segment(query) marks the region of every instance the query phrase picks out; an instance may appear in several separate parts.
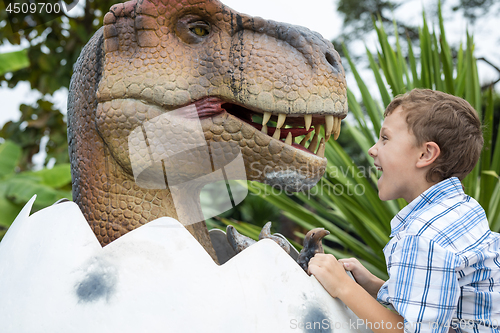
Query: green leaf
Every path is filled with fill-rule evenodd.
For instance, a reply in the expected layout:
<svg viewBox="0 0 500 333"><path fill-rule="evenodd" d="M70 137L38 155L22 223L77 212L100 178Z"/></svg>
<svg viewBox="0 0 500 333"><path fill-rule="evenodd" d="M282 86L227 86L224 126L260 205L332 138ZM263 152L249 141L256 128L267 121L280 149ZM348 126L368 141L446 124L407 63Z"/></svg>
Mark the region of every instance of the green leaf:
<svg viewBox="0 0 500 333"><path fill-rule="evenodd" d="M371 53L366 47L366 54L367 54L370 65L375 77L382 99L384 105L388 105L391 101L392 100L389 94L385 84L382 79L382 77L380 74L379 68L375 61Z"/></svg>
<svg viewBox="0 0 500 333"><path fill-rule="evenodd" d="M225 226L231 225L240 233L245 235L255 240L258 240L261 229L258 227L252 224L239 221L230 220L225 218L221 218L219 219Z"/></svg>
<svg viewBox="0 0 500 333"><path fill-rule="evenodd" d="M455 92L456 96L464 96L464 95L466 80L467 71L465 69L465 61L464 59L465 55L465 51L463 50L463 46L461 43L459 49L457 56L457 76L455 80Z"/></svg>
<svg viewBox="0 0 500 333"><path fill-rule="evenodd" d="M494 150L491 163L491 169L499 174L500 174L500 135L497 134L497 136L496 141L494 146ZM500 128L500 119L498 123L498 128Z"/></svg>
<svg viewBox="0 0 500 333"><path fill-rule="evenodd" d="M430 36L426 20L424 14L423 19L423 27L419 28L420 46L421 52L420 50L421 64L421 84L422 88L432 88L431 58L430 53L430 47L431 43L430 40Z"/></svg>
<svg viewBox="0 0 500 333"><path fill-rule="evenodd" d="M434 77L435 86L436 90L443 91L444 91L444 84L441 78L441 65L439 52L436 33L434 32L432 35L432 46L431 48L432 58Z"/></svg>
<svg viewBox="0 0 500 333"><path fill-rule="evenodd" d="M18 164L22 153L21 148L11 141L6 141L0 145L0 179L4 178L9 175L14 174L16 167Z"/></svg>
<svg viewBox="0 0 500 333"><path fill-rule="evenodd" d="M366 123L365 116L359 104L356 100L355 97L349 88L347 88L347 95L349 108L356 119L358 124L364 136L372 143L371 146L375 143L371 128L368 127Z"/></svg>
<svg viewBox="0 0 500 333"><path fill-rule="evenodd" d="M497 181L496 184L495 188L492 194L490 201L489 209L487 212L487 216L490 226L491 230L495 231L499 231L500 229L500 181ZM498 179L498 174L497 177Z"/></svg>
<svg viewBox="0 0 500 333"><path fill-rule="evenodd" d="M49 206L56 202L58 200L64 198L71 198L71 193L68 191L59 191L45 185L39 183L39 179L23 175L23 176L14 177L6 181L5 184L7 187L6 194L7 198L13 202L14 204L23 205L28 201L36 194L37 196L34 206L36 210Z"/></svg>
<svg viewBox="0 0 500 333"><path fill-rule="evenodd" d="M23 206L22 204L16 204L7 198L6 193L7 195L8 188L6 184L2 182L0 182L0 227L4 227L8 228L15 219Z"/></svg>
<svg viewBox="0 0 500 333"><path fill-rule="evenodd" d="M12 72L25 68L30 66L30 62L27 54L27 50L26 49L7 53L0 53L0 75L4 75L5 73Z"/></svg>
<svg viewBox="0 0 500 333"><path fill-rule="evenodd" d="M487 94L487 105L483 120L483 133L484 143L480 161L481 168L480 191L478 200L486 212L488 210L491 196L495 187L495 183L488 174L491 164L491 154L493 131L493 92L490 87Z"/></svg>
<svg viewBox="0 0 500 333"><path fill-rule="evenodd" d="M411 71L412 73L413 85L416 89L422 87L417 70L417 62L414 55L411 41L408 37L407 39L408 49L408 54Z"/></svg>
<svg viewBox="0 0 500 333"><path fill-rule="evenodd" d="M450 94L454 94L455 92L453 78L453 67L452 54L446 39L446 35L444 27L444 23L442 15L441 5L441 1L438 1L438 15L440 30L440 43L442 52L441 53L441 59L443 67L443 73L444 75L446 92Z"/></svg>
<svg viewBox="0 0 500 333"><path fill-rule="evenodd" d="M44 168L44 169L35 172L27 173L40 178L41 182L39 183L53 188L60 188L72 183L71 182L71 165L68 163L56 165L51 169Z"/></svg>
<svg viewBox="0 0 500 333"><path fill-rule="evenodd" d="M373 125L375 133L379 134L381 126L381 116L380 111L377 105L373 99L371 94L357 70L356 67L350 57L347 49L343 46L345 54L351 69L358 85L358 87L362 95L363 101Z"/></svg>

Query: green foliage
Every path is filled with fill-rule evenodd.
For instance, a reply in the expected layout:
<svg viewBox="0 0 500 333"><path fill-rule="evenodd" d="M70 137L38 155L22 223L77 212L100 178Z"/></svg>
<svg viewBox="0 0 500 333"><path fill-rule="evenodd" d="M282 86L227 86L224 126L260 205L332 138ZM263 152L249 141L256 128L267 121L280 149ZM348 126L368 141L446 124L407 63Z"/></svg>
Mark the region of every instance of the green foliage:
<svg viewBox="0 0 500 333"><path fill-rule="evenodd" d="M354 76L361 95L361 102L357 101L353 93L347 90L349 109L354 118L354 122L343 120L343 134L352 138L350 150L364 151L366 165L357 165L338 142L330 140L327 145L325 155L328 161L325 177L308 193L296 193L292 196L274 191L264 184L252 183L249 189L272 203L299 226L308 229L323 227L332 232L326 239L329 243L324 250L339 257L357 256L375 275L386 278L386 268L382 250L389 239L391 218L407 203L402 199L384 202L379 200L376 187L377 171L367 154L368 148L374 144L380 130L384 108L365 83L346 49L344 49L348 64ZM500 138L493 145L493 111L494 95L490 89L483 98L480 88L476 62L473 54L474 46L473 37L467 33L465 44L460 46L458 54L454 57L447 42L439 7L440 32L431 31L424 14L423 25L419 30L420 58L416 57L411 39L407 40L407 55L403 51L399 38L395 35L395 45L391 45L381 20L372 22L378 37L379 44L375 55L366 48L366 53L383 105L389 104L393 97L417 87L444 91L465 98L475 107L483 120L485 143L484 151L476 168L463 182L467 193L477 199L485 208L492 230L500 231L500 184L498 175L500 171ZM482 100L486 100L484 113Z"/></svg>
<svg viewBox="0 0 500 333"><path fill-rule="evenodd" d="M28 67L30 64L27 54L26 50L18 51L0 54L0 75L3 75L8 72L14 71Z"/></svg>
<svg viewBox="0 0 500 333"><path fill-rule="evenodd" d="M11 141L5 141L0 147L0 213L0 239L1 239L24 205L36 194L37 198L33 207L33 212L48 206L60 199L65 198L71 199L71 176L69 164L61 164L56 166L51 169L43 169L39 171L30 171L18 172L18 165L21 159L22 151L20 147Z"/></svg>
<svg viewBox="0 0 500 333"><path fill-rule="evenodd" d="M390 28L393 17L397 24L397 30L401 36L407 35L414 41L418 39L418 29L399 17L398 8L406 6L409 1L373 0L336 0L337 12L343 16L343 22L342 33L340 38L346 42L363 39L366 35L372 31L373 27L370 17L379 16L384 23L386 29ZM451 11L458 12L454 15L463 15L471 25L479 18L483 17L488 14L493 15L500 13L500 7L498 1L492 0L460 0L453 3L442 1L447 5L448 13ZM432 19L437 18L438 14L436 10L429 13ZM418 6L418 2L413 4ZM404 9L408 10L408 6Z"/></svg>
<svg viewBox="0 0 500 333"><path fill-rule="evenodd" d="M55 158L56 163L69 163L67 139L67 127L62 113L57 110L51 102L41 99L36 106L31 106L23 104L20 106L21 116L19 121L8 121L0 131L0 137L14 142L22 148L22 155L19 162L19 166L21 170L30 170L33 166L32 157L40 151L40 142L45 135L49 137L45 150L47 154L46 161Z"/></svg>
<svg viewBox="0 0 500 333"><path fill-rule="evenodd" d="M259 240L259 235L261 231L261 227L251 223L248 223L232 219L222 218L220 217L216 219L221 222L219 226L214 224L214 226L219 228L224 231L226 226L232 225L238 232L247 236L255 240Z"/></svg>
<svg viewBox="0 0 500 333"><path fill-rule="evenodd" d="M233 225L237 231L257 240L261 229L268 221L275 221L279 220L281 213L275 208L273 204L258 196L249 194L239 205L221 214L214 218L205 220L209 229L218 228L224 231L227 225ZM251 221L251 224L239 221ZM244 187L246 184L242 184Z"/></svg>
<svg viewBox="0 0 500 333"><path fill-rule="evenodd" d="M67 163L69 160L67 151L66 126L63 120L64 116L54 106L49 100L51 95L61 88L68 88L72 72L72 68L78 57L83 47L102 24L103 18L112 5L123 1L117 0L105 0L95 1L89 0L78 4L83 6L83 14L77 17L69 17L65 15L49 21L53 17L45 11L32 14L35 21L46 23L25 31L13 33L4 6L4 2L0 0L0 26L5 27L0 30L0 43L4 44L8 42L13 45L28 45L25 50L19 51L17 60L22 60L22 64L28 64L28 66L14 66L4 70L0 66L0 83L6 82L8 86L12 88L22 81L29 82L33 90L43 95L34 105L21 105L22 117L20 121L7 123L0 132L0 137L13 141L22 147L23 151L20 166L22 170L27 170L33 167L31 157L38 152L41 138L45 136L49 139L47 145L47 156L45 164L52 158L56 158L56 163ZM25 19L26 15L19 13L17 18L19 22ZM73 3L69 0L65 3Z"/></svg>

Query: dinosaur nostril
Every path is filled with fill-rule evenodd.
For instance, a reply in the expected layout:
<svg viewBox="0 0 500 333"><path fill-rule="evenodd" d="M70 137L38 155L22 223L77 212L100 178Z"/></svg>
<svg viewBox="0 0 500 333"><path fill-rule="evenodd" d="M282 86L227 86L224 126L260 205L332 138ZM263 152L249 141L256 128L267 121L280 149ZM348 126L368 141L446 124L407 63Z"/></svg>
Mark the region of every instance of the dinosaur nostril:
<svg viewBox="0 0 500 333"><path fill-rule="evenodd" d="M338 73L339 69L339 65L338 61L337 61L332 53L328 52L325 55L327 61Z"/></svg>

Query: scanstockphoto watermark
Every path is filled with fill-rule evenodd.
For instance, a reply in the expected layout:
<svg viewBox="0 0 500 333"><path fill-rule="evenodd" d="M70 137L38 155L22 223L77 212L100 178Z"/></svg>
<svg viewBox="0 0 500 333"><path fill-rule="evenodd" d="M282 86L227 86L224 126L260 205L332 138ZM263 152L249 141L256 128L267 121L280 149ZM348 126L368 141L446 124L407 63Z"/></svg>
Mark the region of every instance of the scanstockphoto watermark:
<svg viewBox="0 0 500 333"><path fill-rule="evenodd" d="M492 320L488 319L477 320L459 319L453 319L450 323L436 322L404 322L404 328L409 331L430 330L434 331L443 328L447 329L462 330L472 330L476 331L479 327L487 327L497 329L499 328L499 322L495 319Z"/></svg>
<svg viewBox="0 0 500 333"><path fill-rule="evenodd" d="M370 322L362 319L352 320L342 322L332 321L326 318L320 321L301 321L294 319L290 320L290 329L313 330L326 330L343 329L358 330L367 328L371 330L398 329L404 329L410 331L414 331L423 329L428 330L435 330L441 328L449 329L450 328L454 329L471 330L477 329L480 326L490 327L496 329L500 328L497 320L477 320L453 319L450 323L430 322L421 322L417 323L407 322L401 322L395 323L383 321Z"/></svg>
<svg viewBox="0 0 500 333"><path fill-rule="evenodd" d="M287 166L278 168L267 166L262 170L259 162L254 162L250 164L250 168L253 174L260 178L271 172L275 173L280 172L287 175L294 174L300 175L321 174L325 173L323 177L333 181L319 181L317 186L310 187L306 181L302 186L293 184L292 186L286 185L275 184L268 190L264 190L260 188L256 188L250 195L274 195L285 194L290 196L298 192L310 198L316 196L328 195L341 196L363 196L366 191L366 182L360 183L361 179L368 179L377 174L377 167L372 167L358 166L340 167L334 166L330 167L325 171L316 167L305 164L298 168Z"/></svg>
<svg viewBox="0 0 500 333"><path fill-rule="evenodd" d="M326 318L320 321L299 321L293 318L290 322L290 329L311 330L332 330L332 331L341 329L346 330L352 330L356 331L367 328L372 330L374 329L378 330L385 329L404 329L404 323L402 322L394 324L391 322L380 321L378 322L369 322L362 319L352 320L340 322L341 321L333 321Z"/></svg>

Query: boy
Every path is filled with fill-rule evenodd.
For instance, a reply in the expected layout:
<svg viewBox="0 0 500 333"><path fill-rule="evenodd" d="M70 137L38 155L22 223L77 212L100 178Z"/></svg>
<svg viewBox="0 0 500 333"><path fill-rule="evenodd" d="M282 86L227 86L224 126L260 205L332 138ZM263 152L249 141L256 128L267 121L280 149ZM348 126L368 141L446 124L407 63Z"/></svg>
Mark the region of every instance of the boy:
<svg viewBox="0 0 500 333"><path fill-rule="evenodd" d="M368 322L368 326L376 332L491 332L500 332L500 235L491 232L483 209L475 200L464 194L460 181L473 169L479 158L483 143L481 124L476 112L465 100L437 91L416 89L393 100L386 109L379 140L368 152L382 175L378 182L380 200L403 198L409 203L391 221L391 239L384 249L389 277L387 282L374 276L355 259L336 260L332 255L318 254L309 262L309 270L333 297L338 297L360 318ZM396 312L390 311L377 301L394 308ZM356 281L346 275L345 270L351 271Z"/></svg>

